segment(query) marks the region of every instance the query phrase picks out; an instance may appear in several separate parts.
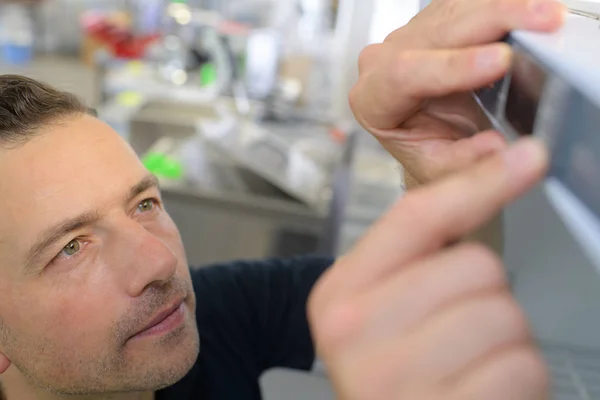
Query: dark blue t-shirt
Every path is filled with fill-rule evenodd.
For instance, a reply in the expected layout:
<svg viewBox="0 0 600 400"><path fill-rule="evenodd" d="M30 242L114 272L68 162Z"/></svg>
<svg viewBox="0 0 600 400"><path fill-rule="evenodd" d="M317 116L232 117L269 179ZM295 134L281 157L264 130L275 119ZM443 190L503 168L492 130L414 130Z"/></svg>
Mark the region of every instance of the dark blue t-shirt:
<svg viewBox="0 0 600 400"><path fill-rule="evenodd" d="M281 367L308 371L314 363L315 355L306 315L306 302L313 285L325 270L334 262L330 259L315 257L300 257L287 260L244 261L206 267L191 271L197 302L197 320L201 343L199 359L188 375L175 385L157 393L156 400L257 400L261 399L259 377L270 368Z"/></svg>

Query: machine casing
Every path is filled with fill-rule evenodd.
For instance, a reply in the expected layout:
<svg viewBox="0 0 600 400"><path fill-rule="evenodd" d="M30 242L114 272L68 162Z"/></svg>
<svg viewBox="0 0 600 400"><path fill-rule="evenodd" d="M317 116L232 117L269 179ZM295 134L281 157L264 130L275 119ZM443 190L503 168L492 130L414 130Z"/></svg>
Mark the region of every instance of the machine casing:
<svg viewBox="0 0 600 400"><path fill-rule="evenodd" d="M551 150L551 167L544 185L548 197L594 265L600 266L600 21L593 14L577 12L568 16L565 26L553 35L528 32L513 32L506 40L514 49L513 68L509 74L493 85L476 92L476 97L495 127L512 139L524 135L534 135L545 141Z"/></svg>
<svg viewBox="0 0 600 400"><path fill-rule="evenodd" d="M504 262L510 274L513 292L525 311L550 367L553 379L553 399L600 399L600 279L598 275L600 262L600 24L597 16L600 12L600 3L588 1L567 1L568 6L574 9L561 30L553 34L543 34L528 32L514 32L505 39L515 49L515 63L509 74L492 86L474 94L493 125L511 140L523 135L536 135L549 145L551 153L551 166L545 181L506 208L503 216ZM423 0L422 7L431 1Z"/></svg>

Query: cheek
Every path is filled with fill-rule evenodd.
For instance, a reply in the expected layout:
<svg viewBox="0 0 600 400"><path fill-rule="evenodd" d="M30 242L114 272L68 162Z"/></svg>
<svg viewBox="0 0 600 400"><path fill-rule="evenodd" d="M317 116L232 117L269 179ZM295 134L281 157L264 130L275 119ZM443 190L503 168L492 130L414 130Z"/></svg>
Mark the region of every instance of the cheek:
<svg viewBox="0 0 600 400"><path fill-rule="evenodd" d="M107 286L79 285L80 280L76 278L72 284L66 276L60 283L54 279L42 279L44 283L30 283L27 288L30 300L11 311L10 321L6 321L9 335L5 350L9 358L17 366L33 376L37 376L43 382L62 385L70 380L88 376L91 369L94 374L98 374L96 370L117 353L118 344L114 329L119 303L115 291L107 291Z"/></svg>
<svg viewBox="0 0 600 400"><path fill-rule="evenodd" d="M102 296L97 289L92 289L86 286L58 284L49 290L40 287L32 288L30 299L14 319L14 326L16 331L49 341L59 347L70 347L74 345L84 347L94 346L94 341L106 341L113 317L109 311L117 309L111 302L111 297L106 290Z"/></svg>

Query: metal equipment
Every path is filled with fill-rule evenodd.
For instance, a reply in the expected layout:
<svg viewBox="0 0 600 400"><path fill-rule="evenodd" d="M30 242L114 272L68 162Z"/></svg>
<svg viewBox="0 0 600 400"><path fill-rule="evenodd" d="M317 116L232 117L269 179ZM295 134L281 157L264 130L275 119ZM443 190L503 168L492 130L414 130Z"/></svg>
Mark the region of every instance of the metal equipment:
<svg viewBox="0 0 600 400"><path fill-rule="evenodd" d="M600 128L600 88L593 83L600 81L600 63L596 55L600 52L600 22L595 14L579 9L570 15L562 31L554 36L520 32L513 33L507 40L515 52L514 64L511 73L492 86L477 92L477 97L496 127L511 137L533 134L543 139L550 147L552 155L551 170L545 185L547 195L593 263L600 268L600 194L597 181L600 164L600 142L596 137Z"/></svg>
<svg viewBox="0 0 600 400"><path fill-rule="evenodd" d="M600 22L598 16L600 4L589 2L566 2L572 9L564 27L554 35L528 32L514 32L505 40L514 49L514 64L509 74L493 85L475 92L476 98L494 126L510 139L525 135L535 135L547 143L551 152L551 167L545 180L529 194L505 210L505 262L512 276L513 290L533 323L534 330L542 345L554 378L554 398L586 400L600 398L600 320L597 313L600 300L600 172L600 58Z"/></svg>
<svg viewBox="0 0 600 400"><path fill-rule="evenodd" d="M164 202L181 232L192 265L205 265L213 262L239 258L259 258L317 252L328 255L334 255L340 228L337 214L328 213L332 199L344 198L345 185L341 180L347 179L350 160L340 158L345 146L333 146L322 154L327 136L326 127L308 124L295 126L272 124L258 125L251 121L234 117L234 99L220 99L221 105L177 102L150 98L137 108L130 117L129 141L141 158L158 145L160 153L169 153L173 148L177 158L185 164L188 173L177 179L161 179ZM349 141L345 151L351 152ZM337 183L332 191L334 175Z"/></svg>
<svg viewBox="0 0 600 400"><path fill-rule="evenodd" d="M252 29L244 33L245 48L236 52L245 54L244 74L236 67L232 49L218 40L224 19L219 14L197 9L193 7L175 5L169 10L171 23L164 32L166 37L155 63L118 63L107 68L100 80L108 101L99 108L99 114L127 139L141 157L162 138L169 138L176 148L185 143L185 147L211 158L211 165L204 164L196 170L202 182L167 182L163 186L168 201L173 194L173 215L181 229L193 264L205 264L212 261L243 257L285 255L317 251L331 255L348 248L397 196L401 189L402 175L390 155L362 148L357 151L357 162L366 166L365 173L353 174L353 140L337 143L329 136L332 121L345 123L349 115L343 113L329 116L325 109L298 100L298 86L305 92L303 78L307 68L303 63L311 53L293 53L280 64L282 35L273 29ZM207 41L199 41L189 32L205 32L204 39L212 38L213 50L221 55L215 62L220 78L216 84L200 85L190 79L178 81L182 77L195 75L185 61L189 53L180 51L198 44L207 49ZM355 71L341 66L357 51L334 46L338 52L331 66L330 76L345 78L334 85L342 94L334 103L347 103L346 71ZM262 228L234 229L240 235L234 240L224 235L209 234L218 226L259 219ZM355 5L343 1L341 14L352 15L353 22L367 20L370 13L350 12ZM352 39L364 35L365 45L370 30L368 25L359 29L352 28ZM193 203L195 218L177 215L177 208L192 210ZM320 97L329 97L329 85L320 85ZM237 217L225 223L226 215L231 215L235 204ZM340 34L336 42L348 46L347 38ZM235 91L243 80L247 92ZM254 242L245 241L244 237L252 237ZM346 132L357 130L353 124ZM361 10L372 6L361 5ZM301 244L290 248L290 243Z"/></svg>

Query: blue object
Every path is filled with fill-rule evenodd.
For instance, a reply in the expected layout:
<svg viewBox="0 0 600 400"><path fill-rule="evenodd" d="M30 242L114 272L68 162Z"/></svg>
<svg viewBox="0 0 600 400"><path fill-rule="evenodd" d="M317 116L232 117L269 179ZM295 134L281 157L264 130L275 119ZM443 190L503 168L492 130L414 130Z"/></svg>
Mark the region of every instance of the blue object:
<svg viewBox="0 0 600 400"><path fill-rule="evenodd" d="M2 46L2 52L4 61L11 64L22 65L28 64L33 58L33 46L21 46L8 43L3 45Z"/></svg>

